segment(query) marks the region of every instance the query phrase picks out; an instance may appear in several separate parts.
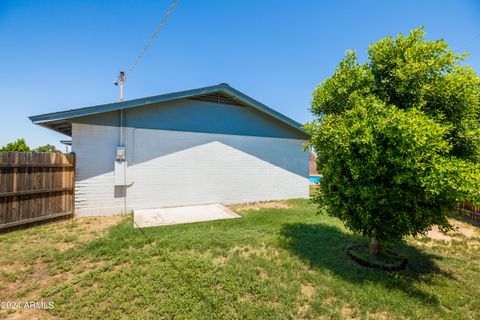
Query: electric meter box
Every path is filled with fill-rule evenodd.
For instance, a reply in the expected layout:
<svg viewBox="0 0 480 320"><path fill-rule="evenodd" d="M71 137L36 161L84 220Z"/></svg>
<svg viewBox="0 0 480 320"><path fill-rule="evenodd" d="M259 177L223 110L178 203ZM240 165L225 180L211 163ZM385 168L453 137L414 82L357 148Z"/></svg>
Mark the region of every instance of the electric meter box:
<svg viewBox="0 0 480 320"><path fill-rule="evenodd" d="M124 161L126 159L125 152L125 147L120 145L121 146L117 146L116 151L116 160L119 161Z"/></svg>
<svg viewBox="0 0 480 320"><path fill-rule="evenodd" d="M117 186L122 186L126 185L126 170L127 166L125 148L123 145L119 145L116 149L116 160L114 164L114 185Z"/></svg>

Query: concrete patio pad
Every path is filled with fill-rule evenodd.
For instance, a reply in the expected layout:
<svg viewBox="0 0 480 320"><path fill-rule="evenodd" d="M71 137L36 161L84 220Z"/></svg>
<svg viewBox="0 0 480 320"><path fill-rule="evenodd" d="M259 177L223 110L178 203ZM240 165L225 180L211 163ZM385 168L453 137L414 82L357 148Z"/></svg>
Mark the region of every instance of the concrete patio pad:
<svg viewBox="0 0 480 320"><path fill-rule="evenodd" d="M137 228L179 224L227 219L240 218L240 216L234 213L224 206L220 204L212 204L210 205L187 206L168 208L149 209L137 210L134 211L134 227Z"/></svg>

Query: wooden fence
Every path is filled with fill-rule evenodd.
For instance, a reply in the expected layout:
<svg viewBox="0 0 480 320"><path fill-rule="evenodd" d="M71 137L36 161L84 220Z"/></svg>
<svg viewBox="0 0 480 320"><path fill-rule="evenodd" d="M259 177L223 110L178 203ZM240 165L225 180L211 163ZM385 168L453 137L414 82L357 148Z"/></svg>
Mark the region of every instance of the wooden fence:
<svg viewBox="0 0 480 320"><path fill-rule="evenodd" d="M463 213L470 217L473 220L477 222L480 222L480 206L474 205L468 202L469 201L464 201L460 206L461 210L462 208Z"/></svg>
<svg viewBox="0 0 480 320"><path fill-rule="evenodd" d="M0 152L0 230L16 226L39 221L71 215L74 213L75 162L75 156L72 154L50 153L10 152Z"/></svg>

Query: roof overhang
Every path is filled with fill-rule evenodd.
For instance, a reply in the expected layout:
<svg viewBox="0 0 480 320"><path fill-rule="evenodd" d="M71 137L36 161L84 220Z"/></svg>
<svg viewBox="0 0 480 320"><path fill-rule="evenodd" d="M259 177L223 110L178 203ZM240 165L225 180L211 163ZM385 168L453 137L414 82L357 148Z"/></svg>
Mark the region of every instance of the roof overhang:
<svg viewBox="0 0 480 320"><path fill-rule="evenodd" d="M149 97L114 103L94 106L44 114L29 117L32 123L43 126L71 137L71 119L79 117L93 115L101 113L144 106L152 104L200 96L218 92L221 92L240 104L250 106L304 133L308 135L301 124L235 89L224 83L218 85L189 90L171 93Z"/></svg>

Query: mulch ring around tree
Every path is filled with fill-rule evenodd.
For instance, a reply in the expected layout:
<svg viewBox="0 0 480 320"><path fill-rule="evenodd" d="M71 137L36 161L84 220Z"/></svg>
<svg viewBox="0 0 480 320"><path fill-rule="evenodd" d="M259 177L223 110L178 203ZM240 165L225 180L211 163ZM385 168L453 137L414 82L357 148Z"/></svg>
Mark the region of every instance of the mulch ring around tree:
<svg viewBox="0 0 480 320"><path fill-rule="evenodd" d="M346 251L347 256L360 265L365 267L372 268L380 269L385 271L390 272L400 271L405 269L408 262L408 259L401 255L391 250L387 249L382 249L378 256L373 256L368 253L368 245L363 244L359 244L348 247Z"/></svg>

